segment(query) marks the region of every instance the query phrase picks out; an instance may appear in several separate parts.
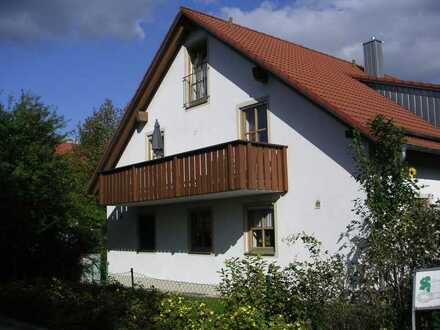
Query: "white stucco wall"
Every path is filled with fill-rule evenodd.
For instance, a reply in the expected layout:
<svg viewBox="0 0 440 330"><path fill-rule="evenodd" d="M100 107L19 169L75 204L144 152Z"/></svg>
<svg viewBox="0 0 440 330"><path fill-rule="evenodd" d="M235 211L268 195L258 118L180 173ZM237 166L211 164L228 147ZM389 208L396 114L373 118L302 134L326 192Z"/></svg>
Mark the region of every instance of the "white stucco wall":
<svg viewBox="0 0 440 330"><path fill-rule="evenodd" d="M185 74L185 50L180 50L148 108L149 122L134 133L117 166L144 161L146 157L145 136L152 131L156 118L165 132L165 155L177 153L228 141L238 139L238 106L261 97L269 97L269 142L288 146L288 158L289 192L278 199L275 205L276 227L276 259L281 264L287 264L299 251L287 246L283 239L289 235L303 231L315 235L324 242L324 247L332 251L337 249L337 239L352 218L353 199L359 196L359 189L353 178L353 162L348 149L350 141L345 137L345 126L278 80L271 77L268 84L262 84L253 79L251 71L253 64L214 38L208 38L208 88L210 97L208 103L187 110L183 108L182 78ZM113 206L108 208L109 220L109 235L112 240L108 257L110 272L127 272L131 267L152 277L205 283L214 283L218 281L218 271L227 257L243 256L245 249L243 241L243 205L250 201L240 198L207 202L212 206L215 225L214 234L214 249L218 252L211 255L195 255L187 253L187 231L186 224L187 210L194 205L186 203L137 209L132 208L116 219ZM157 235L157 253L135 253L136 235L135 221L137 212L152 212L156 213ZM320 209L315 209L315 203L320 200Z"/></svg>

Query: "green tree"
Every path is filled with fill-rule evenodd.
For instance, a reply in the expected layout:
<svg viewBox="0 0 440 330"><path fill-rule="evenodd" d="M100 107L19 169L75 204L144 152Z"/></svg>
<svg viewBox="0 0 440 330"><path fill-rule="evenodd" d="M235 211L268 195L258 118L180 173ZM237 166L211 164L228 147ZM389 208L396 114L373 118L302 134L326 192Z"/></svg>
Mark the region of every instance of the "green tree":
<svg viewBox="0 0 440 330"><path fill-rule="evenodd" d="M410 328L411 304L411 281L413 273L417 268L428 267L440 264L440 214L438 206L428 206L419 198L420 185L410 174L409 168L404 156L405 135L403 130L395 126L391 120L386 120L379 116L369 124L374 143L367 145L362 137L356 132L353 142L353 149L358 171L357 180L361 186L365 197L356 200L355 204L356 218L348 227L347 235L351 244L351 251L349 258L352 283L357 294L362 296L363 300L372 304L390 306L390 313L388 317L395 329Z"/></svg>
<svg viewBox="0 0 440 330"><path fill-rule="evenodd" d="M87 118L83 122L79 124L76 131L78 146L76 150L76 154L83 162L84 183L88 182L92 176L100 160L106 146L118 126L124 112L119 108L115 107L110 99L106 99L99 107L93 111L92 115Z"/></svg>
<svg viewBox="0 0 440 330"><path fill-rule="evenodd" d="M4 279L44 276L55 276L76 278L80 275L79 259L88 241L88 232L81 228L80 212L70 193L74 190L69 164L66 158L55 153L56 146L66 138L59 130L64 127L64 120L36 97L23 92L17 100L11 99L8 105L0 104L0 206L2 214L0 225L0 248L2 255L2 271L0 276Z"/></svg>
<svg viewBox="0 0 440 330"><path fill-rule="evenodd" d="M111 100L106 99L103 104L81 123L77 125L76 136L77 143L73 151L68 157L74 182L75 188L72 192L72 197L75 201L82 216L83 229L88 231L92 238L89 242L88 248L90 253L99 253L101 256L100 260L102 280L106 277L106 223L105 208L99 204L95 196L88 194L87 189L88 184L95 170L107 144L115 131L122 117L122 110L114 106Z"/></svg>

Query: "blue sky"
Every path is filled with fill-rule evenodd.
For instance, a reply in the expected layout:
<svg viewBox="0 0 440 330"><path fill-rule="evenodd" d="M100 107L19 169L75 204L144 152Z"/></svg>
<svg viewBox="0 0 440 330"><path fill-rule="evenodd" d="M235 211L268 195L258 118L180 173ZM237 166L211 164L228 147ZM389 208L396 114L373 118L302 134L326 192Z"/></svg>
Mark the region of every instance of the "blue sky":
<svg viewBox="0 0 440 330"><path fill-rule="evenodd" d="M378 0L330 0L260 1L193 0L183 1L159 0L80 0L73 2L66 0L19 1L3 0L0 5L0 98L4 101L8 95L17 95L21 90L30 91L41 97L44 102L54 106L65 118L68 124L66 130L71 130L108 97L118 106L123 107L128 103L178 10L183 5L223 17L233 16L234 21L350 60L354 58L362 64L362 52L361 43L373 35L385 40L385 66L388 72L409 79L440 82L440 24L438 19L440 11L439 1L429 0L419 0L417 8L411 0L390 0L385 3Z"/></svg>

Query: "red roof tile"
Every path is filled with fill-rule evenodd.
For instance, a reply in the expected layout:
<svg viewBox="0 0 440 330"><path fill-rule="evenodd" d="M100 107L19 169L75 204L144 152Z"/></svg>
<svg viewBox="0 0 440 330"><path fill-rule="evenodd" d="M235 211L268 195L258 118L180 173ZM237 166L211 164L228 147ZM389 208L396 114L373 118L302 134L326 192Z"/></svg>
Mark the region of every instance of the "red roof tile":
<svg viewBox="0 0 440 330"><path fill-rule="evenodd" d="M66 142L64 143L58 144L55 149L55 152L60 155L63 155L72 152L75 145L75 143Z"/></svg>
<svg viewBox="0 0 440 330"><path fill-rule="evenodd" d="M440 138L440 129L425 121L401 106L383 96L357 79L361 77L368 79L367 75L357 66L349 62L248 28L199 12L186 8L181 8L182 14L269 71L319 104L348 124L354 126L368 134L367 123L380 114L393 120L397 126L402 127L411 132ZM420 146L425 139L412 138L407 141ZM397 81L398 79L388 76L382 79ZM431 143L432 147L440 149L439 143ZM433 84L427 84L433 88Z"/></svg>

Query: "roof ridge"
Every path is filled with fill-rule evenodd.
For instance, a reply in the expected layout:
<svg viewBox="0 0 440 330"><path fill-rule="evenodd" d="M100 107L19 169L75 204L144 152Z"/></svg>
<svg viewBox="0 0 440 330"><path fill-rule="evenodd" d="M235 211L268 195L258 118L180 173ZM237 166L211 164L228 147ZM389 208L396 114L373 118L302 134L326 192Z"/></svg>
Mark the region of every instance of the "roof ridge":
<svg viewBox="0 0 440 330"><path fill-rule="evenodd" d="M273 39L275 39L304 49L313 52L320 54L345 63L346 64L352 64L352 62L335 56L303 45L272 35L265 32L259 31L243 25L238 24L233 22L231 23L223 19L216 16L199 11L185 6L181 6L180 9L182 11L188 11L203 15L225 23L232 24L238 27L257 33L262 34Z"/></svg>

